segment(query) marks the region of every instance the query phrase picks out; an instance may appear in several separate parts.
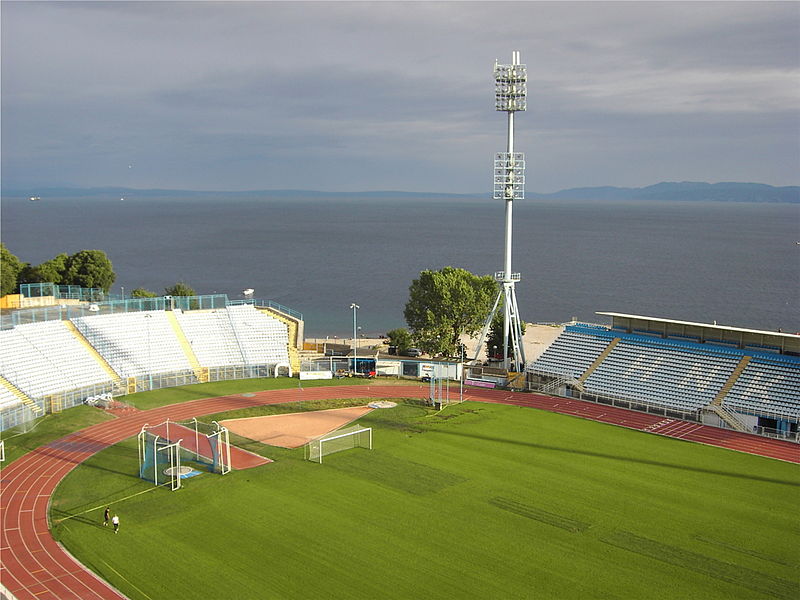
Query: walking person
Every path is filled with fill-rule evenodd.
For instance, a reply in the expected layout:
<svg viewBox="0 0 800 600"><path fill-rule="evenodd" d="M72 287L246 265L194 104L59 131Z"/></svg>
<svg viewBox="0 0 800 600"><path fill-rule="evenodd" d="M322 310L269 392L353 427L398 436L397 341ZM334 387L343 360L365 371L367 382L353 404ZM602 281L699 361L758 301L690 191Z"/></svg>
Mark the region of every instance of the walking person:
<svg viewBox="0 0 800 600"><path fill-rule="evenodd" d="M115 514L112 519L112 523L114 528L114 534L118 533L119 525L119 517Z"/></svg>
<svg viewBox="0 0 800 600"><path fill-rule="evenodd" d="M107 527L110 517L110 507L106 507L106 508L104 512L104 520L103 525Z"/></svg>

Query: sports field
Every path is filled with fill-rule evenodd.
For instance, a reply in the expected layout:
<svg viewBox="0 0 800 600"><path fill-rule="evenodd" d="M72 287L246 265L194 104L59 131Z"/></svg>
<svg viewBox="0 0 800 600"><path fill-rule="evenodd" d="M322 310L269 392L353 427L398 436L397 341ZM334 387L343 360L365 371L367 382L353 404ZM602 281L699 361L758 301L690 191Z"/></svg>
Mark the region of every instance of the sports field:
<svg viewBox="0 0 800 600"><path fill-rule="evenodd" d="M798 506L800 502L800 470L797 465L674 440L529 408L469 402L437 414L413 401L368 414L358 422L374 428L374 451L359 449L327 456L323 465L303 461L303 452L247 443L246 448L274 459L274 463L221 476L206 474L186 480L178 492L159 489L131 496L150 487L136 477L137 453L135 439L104 450L73 471L56 490L51 509L54 536L81 560L132 599L261 598L796 598L800 577ZM122 520L119 536L102 527L102 508L109 503ZM267 406L224 414L228 418L286 411L286 407Z"/></svg>

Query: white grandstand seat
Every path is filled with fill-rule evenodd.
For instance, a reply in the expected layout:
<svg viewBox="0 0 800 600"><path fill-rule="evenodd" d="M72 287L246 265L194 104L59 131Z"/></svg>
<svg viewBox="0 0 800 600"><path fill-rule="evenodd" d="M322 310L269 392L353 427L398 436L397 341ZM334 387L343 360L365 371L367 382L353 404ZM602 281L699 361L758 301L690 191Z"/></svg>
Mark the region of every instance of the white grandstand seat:
<svg viewBox="0 0 800 600"><path fill-rule="evenodd" d="M796 363L783 363L754 358L748 364L723 400L723 405L741 412L753 414L769 413L800 419L800 365Z"/></svg>
<svg viewBox="0 0 800 600"><path fill-rule="evenodd" d="M22 404L21 400L3 385L0 385L0 410L10 408Z"/></svg>
<svg viewBox="0 0 800 600"><path fill-rule="evenodd" d="M205 367L240 365L244 363L244 357L226 309L209 311L175 311L176 317L200 364Z"/></svg>
<svg viewBox="0 0 800 600"><path fill-rule="evenodd" d="M134 377L152 373L177 372L191 370L191 366L164 311L145 311L137 312L90 316L74 318L72 322L115 371L124 377Z"/></svg>
<svg viewBox="0 0 800 600"><path fill-rule="evenodd" d="M22 325L0 332L1 361L0 368L4 377L32 399L62 391L111 382L111 377L90 352L74 335L62 321L55 320Z"/></svg>
<svg viewBox="0 0 800 600"><path fill-rule="evenodd" d="M569 331L565 331L535 360L526 367L530 370L577 378L586 371L589 367L608 346L612 339Z"/></svg>
<svg viewBox="0 0 800 600"><path fill-rule="evenodd" d="M289 362L288 349L288 328L286 324L256 309L251 305L228 306L227 310L232 327L243 353L246 365L264 364L285 364Z"/></svg>
<svg viewBox="0 0 800 600"><path fill-rule="evenodd" d="M714 399L737 365L736 357L721 357L703 353L686 351L678 348L630 342L623 339L588 378L584 383L586 391L594 394L615 396L685 410L693 411L707 405Z"/></svg>

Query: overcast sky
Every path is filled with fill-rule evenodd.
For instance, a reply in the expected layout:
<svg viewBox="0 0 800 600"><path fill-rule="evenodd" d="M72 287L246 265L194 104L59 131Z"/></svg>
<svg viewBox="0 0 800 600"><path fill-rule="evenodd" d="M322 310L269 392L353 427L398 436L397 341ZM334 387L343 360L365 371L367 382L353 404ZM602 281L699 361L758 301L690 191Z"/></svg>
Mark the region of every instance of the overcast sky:
<svg viewBox="0 0 800 600"><path fill-rule="evenodd" d="M543 192L594 185L641 186L664 181L747 181L796 186L800 161L800 3L738 2L589 3L491 2L20 2L2 1L2 180L5 188L63 185L222 190L266 189L375 190L491 193L493 152L505 150L506 116L494 110L493 63L509 63L514 49L528 66L528 112L517 113L516 149L527 153L527 190Z"/></svg>

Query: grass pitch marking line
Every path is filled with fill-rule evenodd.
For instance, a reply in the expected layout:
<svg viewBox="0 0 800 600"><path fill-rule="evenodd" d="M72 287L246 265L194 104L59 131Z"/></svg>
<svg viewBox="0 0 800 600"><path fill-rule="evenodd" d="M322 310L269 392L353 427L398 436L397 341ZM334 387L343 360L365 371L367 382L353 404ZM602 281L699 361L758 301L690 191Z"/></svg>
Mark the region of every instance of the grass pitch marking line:
<svg viewBox="0 0 800 600"><path fill-rule="evenodd" d="M149 600L152 600L152 598L132 583L104 560L100 559L103 563L117 575L127 583L135 589L143 596Z"/></svg>
<svg viewBox="0 0 800 600"><path fill-rule="evenodd" d="M69 516L54 520L53 524L59 524L65 521L108 506L114 503L119 503L142 494L150 492L168 484L162 484L162 485L147 489L109 503L104 503L98 506L90 508L78 513Z"/></svg>

